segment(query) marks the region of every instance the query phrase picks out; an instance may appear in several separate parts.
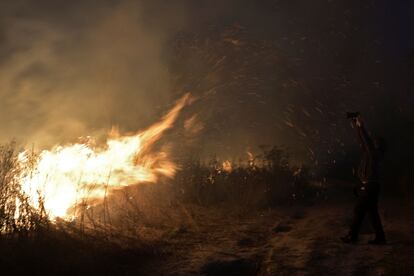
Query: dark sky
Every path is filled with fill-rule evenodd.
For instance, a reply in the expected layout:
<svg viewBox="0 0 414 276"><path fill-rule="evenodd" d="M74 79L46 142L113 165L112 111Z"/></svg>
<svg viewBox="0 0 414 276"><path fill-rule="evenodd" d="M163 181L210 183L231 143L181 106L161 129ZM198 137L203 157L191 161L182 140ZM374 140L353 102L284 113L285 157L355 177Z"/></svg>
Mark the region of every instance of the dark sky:
<svg viewBox="0 0 414 276"><path fill-rule="evenodd" d="M79 136L92 135L101 136L115 124L123 131L133 131L144 128L159 118L179 96L188 91L199 97L198 101L186 111L182 121L192 117L201 131L190 138L178 130L171 138L202 155L217 155L225 159L243 155L246 150L257 150L259 145L281 145L288 148L296 160L329 165L342 159L355 148L354 134L345 118L345 111L361 110L371 130L385 136L398 155L405 149L398 141L411 141L407 128L413 125L413 59L414 41L412 29L414 4L410 1L289 0L239 1L192 1L188 0L170 1L60 1L20 1L0 2L0 79L2 98L0 113L2 142L14 138L23 143L34 143L40 147L76 140Z"/></svg>

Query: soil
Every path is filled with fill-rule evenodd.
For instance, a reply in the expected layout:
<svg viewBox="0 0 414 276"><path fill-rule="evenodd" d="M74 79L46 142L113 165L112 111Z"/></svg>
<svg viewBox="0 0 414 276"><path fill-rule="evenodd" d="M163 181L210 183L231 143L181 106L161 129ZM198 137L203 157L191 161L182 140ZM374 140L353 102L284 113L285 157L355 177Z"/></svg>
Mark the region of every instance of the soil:
<svg viewBox="0 0 414 276"><path fill-rule="evenodd" d="M47 233L41 240L29 241L20 240L13 242L0 239L0 265L5 275L225 275L379 275L411 275L414 270L414 222L411 210L395 201L382 202L380 207L388 242L383 246L368 245L367 241L374 236L367 222L363 227L358 244L353 245L341 243L340 237L346 234L352 212L352 199L341 201L336 200L320 202L311 206L305 206L296 204L265 210L231 211L225 208L202 208L198 206L189 206L183 207L186 219L182 226L163 230L155 241L127 248L95 240L75 239L70 236L64 238L59 234Z"/></svg>
<svg viewBox="0 0 414 276"><path fill-rule="evenodd" d="M414 230L414 222L412 215L398 208L392 203L384 204L381 212L388 241L387 245L367 245L368 240L373 239L373 233L368 223L364 224L358 244L353 245L341 243L340 237L346 234L352 212L352 202L334 203L330 202L316 206L300 207L285 207L267 211L240 215L209 210L203 214L199 210L194 214L192 227L178 231L168 239L166 249L167 257L159 274L168 275L411 275L414 268L414 240L411 235Z"/></svg>

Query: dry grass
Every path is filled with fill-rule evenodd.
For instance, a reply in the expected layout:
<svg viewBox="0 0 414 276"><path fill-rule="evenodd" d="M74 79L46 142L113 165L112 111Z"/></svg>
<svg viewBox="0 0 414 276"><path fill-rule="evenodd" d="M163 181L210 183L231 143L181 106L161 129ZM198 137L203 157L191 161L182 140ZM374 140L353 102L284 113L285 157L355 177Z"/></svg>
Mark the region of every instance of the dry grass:
<svg viewBox="0 0 414 276"><path fill-rule="evenodd" d="M27 162L18 162L19 150L14 142L0 147L0 256L0 262L6 263L5 270L17 274L58 274L62 272L73 274L127 274L132 272L136 274L154 274L159 267L152 264L164 258L166 245L182 233L200 232L206 219L200 215L207 212L237 214L298 200L298 190L302 191L302 197L312 198L315 193L308 183L308 176L305 170L297 174L297 168L290 168L286 154L276 147L253 160L233 164L232 171L224 171L218 159L205 163L192 160L181 163L181 169L174 180L165 179L155 184L147 183L108 192L103 200L93 202L85 200L76 207L78 217L71 222L59 220L50 223L44 210L40 194L39 208L33 208L29 199L22 190L20 181L22 177L34 172L37 158L36 153L29 154Z"/></svg>
<svg viewBox="0 0 414 276"><path fill-rule="evenodd" d="M29 232L45 226L48 222L43 206L42 197L39 197L39 203L40 208L36 209L32 207L28 197L22 190L21 183L21 178L32 172L36 161L36 155L33 153L29 154L27 162L22 163L18 161L18 156L19 152L16 149L16 144L12 142L6 145L0 146L0 235L7 235L15 234L20 235L25 235Z"/></svg>
<svg viewBox="0 0 414 276"><path fill-rule="evenodd" d="M172 185L173 185L177 196L182 202L189 202L205 206L218 206L223 205L227 208L235 207L252 208L267 208L294 202L311 200L320 194L323 187L316 187L310 183L315 182L307 167L301 167L301 168L290 166L289 161L289 157L283 149L277 147L273 147L250 160L241 160L238 162L233 162L233 169L227 171L222 168L222 161L214 159L206 163L203 163L197 160L188 160L182 165L182 169L177 175Z"/></svg>

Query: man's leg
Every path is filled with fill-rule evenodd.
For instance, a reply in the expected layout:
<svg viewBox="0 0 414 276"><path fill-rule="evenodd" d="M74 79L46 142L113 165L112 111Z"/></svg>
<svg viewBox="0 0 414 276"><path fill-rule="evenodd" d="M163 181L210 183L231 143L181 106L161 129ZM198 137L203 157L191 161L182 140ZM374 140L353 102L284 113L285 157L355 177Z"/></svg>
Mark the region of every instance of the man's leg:
<svg viewBox="0 0 414 276"><path fill-rule="evenodd" d="M378 210L378 194L375 194L371 196L369 207L369 210L368 210L372 226L374 228L375 232L376 235L375 240L371 241L371 243L375 243L378 242L382 243L386 241L385 236L380 216Z"/></svg>
<svg viewBox="0 0 414 276"><path fill-rule="evenodd" d="M358 237L362 222L365 216L366 211L367 207L367 197L364 195L359 197L356 204L354 208L354 213L352 223L350 229L349 235L352 240L354 241L358 240Z"/></svg>

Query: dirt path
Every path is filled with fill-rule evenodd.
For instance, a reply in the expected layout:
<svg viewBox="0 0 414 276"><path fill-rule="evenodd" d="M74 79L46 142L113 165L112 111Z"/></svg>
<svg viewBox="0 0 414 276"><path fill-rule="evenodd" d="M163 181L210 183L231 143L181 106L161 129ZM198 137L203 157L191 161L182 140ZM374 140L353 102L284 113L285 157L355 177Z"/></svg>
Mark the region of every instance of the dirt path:
<svg viewBox="0 0 414 276"><path fill-rule="evenodd" d="M161 273L171 275L410 275L414 268L414 240L409 238L414 229L414 222L403 215L396 220L391 212L384 214L384 222L389 241L387 246L373 246L366 243L372 234L368 226L363 229L360 243L356 245L342 244L338 238L346 232L349 217L348 206L330 205L302 208L287 208L243 216L215 211L195 212L191 214L193 226L187 228L179 229L168 238L167 256Z"/></svg>

